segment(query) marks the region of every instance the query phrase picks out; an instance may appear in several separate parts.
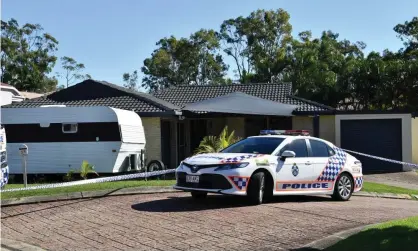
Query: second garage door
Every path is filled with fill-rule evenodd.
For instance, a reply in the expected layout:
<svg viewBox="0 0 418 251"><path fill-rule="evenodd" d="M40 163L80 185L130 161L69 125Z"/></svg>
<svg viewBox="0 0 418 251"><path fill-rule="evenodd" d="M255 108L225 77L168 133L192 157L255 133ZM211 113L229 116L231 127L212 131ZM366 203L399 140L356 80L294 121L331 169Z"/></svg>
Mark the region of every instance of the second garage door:
<svg viewBox="0 0 418 251"><path fill-rule="evenodd" d="M342 148L359 152L391 159L402 161L402 119L366 119L364 120L341 120L341 146ZM392 163L358 155L352 154L362 162L363 166L363 173L369 173L396 172L402 171L402 165Z"/></svg>

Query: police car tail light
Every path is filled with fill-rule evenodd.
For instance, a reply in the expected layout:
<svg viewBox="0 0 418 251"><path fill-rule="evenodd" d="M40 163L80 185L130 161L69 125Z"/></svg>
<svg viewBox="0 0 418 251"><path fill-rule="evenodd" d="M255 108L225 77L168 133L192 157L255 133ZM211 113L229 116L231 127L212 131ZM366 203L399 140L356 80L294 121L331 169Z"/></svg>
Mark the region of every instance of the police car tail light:
<svg viewBox="0 0 418 251"><path fill-rule="evenodd" d="M261 130L260 133L260 135L290 135L297 136L301 135L304 136L308 136L310 135L308 130Z"/></svg>
<svg viewBox="0 0 418 251"><path fill-rule="evenodd" d="M245 167L249 165L250 164L246 162L243 162L239 163L231 163L219 165L215 170L215 171L228 170L232 169L241 168Z"/></svg>

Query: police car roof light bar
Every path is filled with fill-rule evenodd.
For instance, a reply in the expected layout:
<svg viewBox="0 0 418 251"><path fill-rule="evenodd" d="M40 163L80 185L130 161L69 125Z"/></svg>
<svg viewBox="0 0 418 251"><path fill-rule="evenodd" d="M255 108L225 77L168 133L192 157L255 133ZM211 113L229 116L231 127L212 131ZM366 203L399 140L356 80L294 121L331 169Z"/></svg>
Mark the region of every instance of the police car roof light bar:
<svg viewBox="0 0 418 251"><path fill-rule="evenodd" d="M308 136L310 135L308 130L261 130L260 133L260 135L290 135L297 136L301 135L302 136Z"/></svg>

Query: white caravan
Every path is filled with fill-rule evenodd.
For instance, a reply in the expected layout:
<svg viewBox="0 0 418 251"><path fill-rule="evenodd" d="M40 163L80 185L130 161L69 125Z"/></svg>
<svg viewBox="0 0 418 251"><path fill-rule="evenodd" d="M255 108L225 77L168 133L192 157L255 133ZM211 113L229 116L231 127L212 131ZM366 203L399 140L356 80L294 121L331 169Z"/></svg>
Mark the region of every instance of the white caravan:
<svg viewBox="0 0 418 251"><path fill-rule="evenodd" d="M6 130L8 140L7 145L8 164L10 174L22 174L22 158L18 148L23 144L28 146L27 167L28 174L64 174L72 169L78 171L84 159L94 166L97 173L116 173L141 169L144 157L144 151L146 142L141 118L135 112L107 107L76 107L54 106L46 106L34 108L3 108L1 114L1 120Z"/></svg>

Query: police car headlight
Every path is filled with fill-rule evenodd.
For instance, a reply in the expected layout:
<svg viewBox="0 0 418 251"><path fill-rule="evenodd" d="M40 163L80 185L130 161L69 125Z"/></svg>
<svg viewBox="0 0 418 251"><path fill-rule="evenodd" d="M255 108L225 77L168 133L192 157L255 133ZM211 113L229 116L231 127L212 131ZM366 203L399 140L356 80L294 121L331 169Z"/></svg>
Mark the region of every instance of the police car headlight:
<svg viewBox="0 0 418 251"><path fill-rule="evenodd" d="M245 162L241 162L243 163L233 163L220 165L214 170L217 171L228 170L240 168L243 168L249 165L249 163Z"/></svg>

